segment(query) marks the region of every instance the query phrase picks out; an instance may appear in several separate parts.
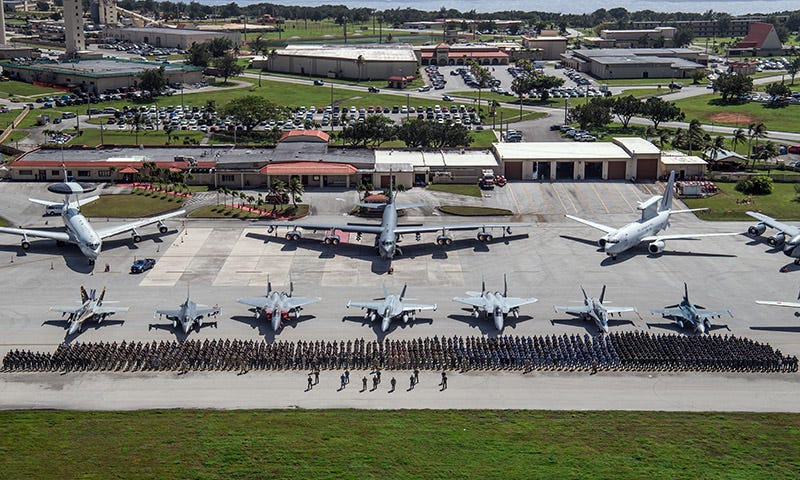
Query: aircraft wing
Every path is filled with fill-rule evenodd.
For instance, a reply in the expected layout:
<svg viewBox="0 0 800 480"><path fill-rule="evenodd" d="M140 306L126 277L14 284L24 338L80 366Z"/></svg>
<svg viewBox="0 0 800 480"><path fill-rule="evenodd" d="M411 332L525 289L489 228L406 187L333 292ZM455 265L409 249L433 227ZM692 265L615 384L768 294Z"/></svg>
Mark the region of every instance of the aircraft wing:
<svg viewBox="0 0 800 480"><path fill-rule="evenodd" d="M727 311L703 311L698 313L698 316L705 319L706 318L711 318L726 315L733 317L733 313L729 310L725 310Z"/></svg>
<svg viewBox="0 0 800 480"><path fill-rule="evenodd" d="M484 297L478 296L472 297L457 297L453 298L453 301L464 304L470 305L474 307L485 308L486 306L486 301Z"/></svg>
<svg viewBox="0 0 800 480"><path fill-rule="evenodd" d="M747 211L746 214L773 228L782 232L791 237L793 237L800 234L800 227L791 226L786 224L766 215L757 212Z"/></svg>
<svg viewBox="0 0 800 480"><path fill-rule="evenodd" d="M793 302L773 301L756 301L755 303L762 305L785 307L800 309L800 303Z"/></svg>
<svg viewBox="0 0 800 480"><path fill-rule="evenodd" d="M206 316L219 314L222 310L218 307L213 307L211 308L205 308L196 310L195 314L196 312L197 317L203 316L206 317Z"/></svg>
<svg viewBox="0 0 800 480"><path fill-rule="evenodd" d="M601 224L570 215L565 215L566 217L594 228L603 231L607 233L612 233L617 231L617 229L612 227Z"/></svg>
<svg viewBox="0 0 800 480"><path fill-rule="evenodd" d="M604 307L607 313L615 313L632 312L636 312L636 309L633 307Z"/></svg>
<svg viewBox="0 0 800 480"><path fill-rule="evenodd" d="M186 213L185 209L172 212L154 217L147 218L121 225L105 228L96 229L97 234L103 239L123 233L132 230L136 228L145 226L165 220Z"/></svg>
<svg viewBox="0 0 800 480"><path fill-rule="evenodd" d="M32 237L52 239L54 240L66 242L72 242L72 238L66 232L50 231L28 229L16 228L0 227L0 233L6 233L19 235Z"/></svg>
<svg viewBox="0 0 800 480"><path fill-rule="evenodd" d="M79 311L81 307L79 305L78 307L72 306L53 306L49 308L49 311L53 311L63 313L75 313Z"/></svg>
<svg viewBox="0 0 800 480"><path fill-rule="evenodd" d="M253 307L262 309L269 310L268 303L268 299L265 297L257 297L255 298L245 298L237 299L237 302L243 304Z"/></svg>
<svg viewBox="0 0 800 480"><path fill-rule="evenodd" d="M290 308L294 308L320 301L322 299L319 297L289 297L287 300L290 306Z"/></svg>
<svg viewBox="0 0 800 480"><path fill-rule="evenodd" d="M663 316L687 318L682 310L675 308L677 309L655 309L651 310L651 314L660 314Z"/></svg>
<svg viewBox="0 0 800 480"><path fill-rule="evenodd" d="M526 298L506 297L505 300L506 307L510 309L517 308L517 307L537 302L539 300L536 298Z"/></svg>
<svg viewBox="0 0 800 480"><path fill-rule="evenodd" d="M178 317L182 314L180 310L156 310L156 314L165 316L170 317Z"/></svg>
<svg viewBox="0 0 800 480"><path fill-rule="evenodd" d="M436 310L438 305L415 304L402 302L402 308L404 312L418 311L431 310Z"/></svg>
<svg viewBox="0 0 800 480"><path fill-rule="evenodd" d="M591 312L588 306L583 305L581 306L554 306L554 310L557 312L564 312L570 314L587 314Z"/></svg>
<svg viewBox="0 0 800 480"><path fill-rule="evenodd" d="M485 223L481 224L467 224L428 226L399 226L394 230L398 234L403 234L426 233L444 231L460 231L486 229L497 229L495 228L509 229L513 227L529 227L531 224L519 223Z"/></svg>
<svg viewBox="0 0 800 480"><path fill-rule="evenodd" d="M664 241L671 240L691 240L706 237L731 236L743 234L739 232L733 232L731 233L718 233L696 234L682 234L660 235L647 236L642 238L642 242Z"/></svg>
<svg viewBox="0 0 800 480"><path fill-rule="evenodd" d="M129 309L129 307L110 307L100 306L96 307L93 313L97 315L98 314L112 314L120 312L127 312Z"/></svg>
<svg viewBox="0 0 800 480"><path fill-rule="evenodd" d="M356 302L348 301L347 307L353 307L371 310L382 311L383 307L385 306L384 302Z"/></svg>
<svg viewBox="0 0 800 480"><path fill-rule="evenodd" d="M312 223L270 223L265 225L271 229L277 227L282 227L297 228L307 230L320 231L337 230L354 233L380 234L382 232L380 225L346 224L334 224Z"/></svg>

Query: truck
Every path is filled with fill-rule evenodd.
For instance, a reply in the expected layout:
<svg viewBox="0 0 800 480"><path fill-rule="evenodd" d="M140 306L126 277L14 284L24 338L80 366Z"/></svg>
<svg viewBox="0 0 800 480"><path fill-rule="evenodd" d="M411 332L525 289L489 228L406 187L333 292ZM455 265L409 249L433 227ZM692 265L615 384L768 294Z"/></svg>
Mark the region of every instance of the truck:
<svg viewBox="0 0 800 480"><path fill-rule="evenodd" d="M501 187L506 185L506 181L505 177L501 176L495 175L493 170L489 169L483 169L481 175L478 180L478 186L482 189L487 189L485 190L493 189L496 185Z"/></svg>

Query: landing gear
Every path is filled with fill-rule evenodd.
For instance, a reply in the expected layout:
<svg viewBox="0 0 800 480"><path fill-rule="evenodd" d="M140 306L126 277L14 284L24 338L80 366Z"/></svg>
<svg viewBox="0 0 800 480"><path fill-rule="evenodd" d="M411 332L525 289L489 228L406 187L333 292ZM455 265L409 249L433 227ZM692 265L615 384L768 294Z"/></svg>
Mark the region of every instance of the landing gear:
<svg viewBox="0 0 800 480"><path fill-rule="evenodd" d="M21 248L25 251L29 250L31 246L30 242L26 240L23 240L21 243Z"/></svg>
<svg viewBox="0 0 800 480"><path fill-rule="evenodd" d="M132 238L134 243L137 243L141 242L142 238L140 234L135 230L132 230L131 232Z"/></svg>

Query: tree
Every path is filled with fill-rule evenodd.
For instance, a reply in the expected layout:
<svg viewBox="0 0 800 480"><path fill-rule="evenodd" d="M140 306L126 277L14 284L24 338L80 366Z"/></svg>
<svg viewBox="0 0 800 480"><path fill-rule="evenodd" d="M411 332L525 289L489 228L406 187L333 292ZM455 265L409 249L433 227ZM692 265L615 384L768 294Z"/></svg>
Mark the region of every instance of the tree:
<svg viewBox="0 0 800 480"><path fill-rule="evenodd" d="M559 78L554 76L538 75L532 81L531 89L537 92L540 98L544 103L549 97L549 89L562 86L565 82L564 78Z"/></svg>
<svg viewBox="0 0 800 480"><path fill-rule="evenodd" d="M800 56L796 56L796 57L792 59L790 63L787 65L786 69L791 78L791 85L795 85L794 84L795 77L800 70Z"/></svg>
<svg viewBox="0 0 800 480"><path fill-rule="evenodd" d="M167 136L167 145L171 144L172 134L175 130L171 123L165 123L163 129L165 133Z"/></svg>
<svg viewBox="0 0 800 480"><path fill-rule="evenodd" d="M212 59L211 53L208 47L207 43L194 43L189 50L185 62L190 65L196 66L207 67Z"/></svg>
<svg viewBox="0 0 800 480"><path fill-rule="evenodd" d="M270 186L270 195L274 201L274 205L273 209L274 211L276 206L282 208L284 204L284 200L286 193L286 183L279 179L275 179Z"/></svg>
<svg viewBox="0 0 800 480"><path fill-rule="evenodd" d="M766 127L764 123L751 123L748 127L748 136L749 140L748 147L748 151L751 159L753 159L753 166L755 163L755 158L754 151L757 150L759 138L763 138L767 136L767 131ZM755 140L755 145L753 145L753 140Z"/></svg>
<svg viewBox="0 0 800 480"><path fill-rule="evenodd" d="M740 143L744 144L747 140L747 136L742 128L737 128L733 133L731 140L734 152L738 144Z"/></svg>
<svg viewBox="0 0 800 480"><path fill-rule="evenodd" d="M264 97L256 95L247 95L245 96L236 98L230 101L220 112L225 115L229 116L242 124L247 131L251 131L255 127L262 123L283 118L286 110Z"/></svg>
<svg viewBox="0 0 800 480"><path fill-rule="evenodd" d="M360 83L362 76L362 71L363 67L366 63L366 61L363 55L358 55L357 59L355 61L357 67L358 73L358 80Z"/></svg>
<svg viewBox="0 0 800 480"><path fill-rule="evenodd" d="M753 90L753 81L751 77L745 75L741 75L733 73L719 75L717 79L714 83L714 91L719 92L722 96L722 102L737 99Z"/></svg>
<svg viewBox="0 0 800 480"><path fill-rule="evenodd" d="M387 141L394 139L396 135L396 130L393 125L393 121L388 117L384 115L370 115L362 122L358 122L352 125L344 126L339 135L340 139L347 144L355 146L375 146Z"/></svg>
<svg viewBox="0 0 800 480"><path fill-rule="evenodd" d="M420 119L413 118L404 122L397 128L396 133L398 139L404 142L407 147L414 148L429 145L430 129L430 123Z"/></svg>
<svg viewBox="0 0 800 480"><path fill-rule="evenodd" d="M690 76L691 76L693 82L691 82L695 85L699 84L699 82L707 77L708 73L704 70L702 70L698 69L691 72Z"/></svg>
<svg viewBox="0 0 800 480"><path fill-rule="evenodd" d="M225 37L217 37L209 41L205 42L212 57L221 57L225 55L230 51L233 46L232 42L229 38Z"/></svg>
<svg viewBox="0 0 800 480"><path fill-rule="evenodd" d="M142 90L150 91L152 96L157 96L164 88L167 84L165 76L165 68L162 66L158 68L146 70L139 74L139 85Z"/></svg>
<svg viewBox="0 0 800 480"><path fill-rule="evenodd" d="M529 94L533 86L532 77L529 75L518 75L512 82L511 86L511 90L518 96L519 100L520 107L519 111L520 119L521 120L523 112L522 108L523 106L523 100L524 96Z"/></svg>
<svg viewBox="0 0 800 480"><path fill-rule="evenodd" d="M36 10L42 12L46 12L50 10L50 6L48 2L44 1L37 1L36 4Z"/></svg>
<svg viewBox="0 0 800 480"><path fill-rule="evenodd" d="M643 103L642 116L649 119L653 124L654 128L658 129L660 123L667 121L683 120L684 114L676 104L672 102L665 101L659 97L650 97Z"/></svg>
<svg viewBox="0 0 800 480"><path fill-rule="evenodd" d="M703 149L705 145L705 133L700 122L696 119L690 120L690 123L687 132L687 138L689 155L692 155L695 148L699 149Z"/></svg>
<svg viewBox="0 0 800 480"><path fill-rule="evenodd" d="M581 129L592 128L600 128L611 122L612 118L610 101L602 98L594 98L587 103L573 107L569 111L569 121L578 123Z"/></svg>
<svg viewBox="0 0 800 480"><path fill-rule="evenodd" d="M782 82L773 82L775 83L768 84L765 88L766 93L771 96L770 103L773 104L779 103L782 97L791 96L791 89Z"/></svg>
<svg viewBox="0 0 800 480"><path fill-rule="evenodd" d="M627 129L631 118L641 113L643 108L643 102L632 95L630 95L623 97L618 97L613 100L612 107L612 112L619 120L622 123L623 129Z"/></svg>
<svg viewBox="0 0 800 480"><path fill-rule="evenodd" d="M685 47L691 44L694 37L693 31L689 28L678 28L675 34L673 41L676 47Z"/></svg>
<svg viewBox="0 0 800 480"><path fill-rule="evenodd" d="M302 183L298 177L292 176L290 180L287 190L290 196L292 201L295 208L297 207L297 201L300 201L302 196L304 193L304 187Z"/></svg>
<svg viewBox="0 0 800 480"><path fill-rule="evenodd" d="M214 67L219 69L224 82L227 82L229 77L238 75L242 73L244 69L243 66L238 63L237 57L229 53L214 59Z"/></svg>

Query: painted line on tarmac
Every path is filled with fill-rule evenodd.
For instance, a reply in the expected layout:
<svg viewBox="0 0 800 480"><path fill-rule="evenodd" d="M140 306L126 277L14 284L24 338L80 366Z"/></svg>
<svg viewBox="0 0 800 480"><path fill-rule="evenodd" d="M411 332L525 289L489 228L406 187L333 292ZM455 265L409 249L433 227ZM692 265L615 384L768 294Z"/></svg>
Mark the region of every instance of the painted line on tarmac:
<svg viewBox="0 0 800 480"><path fill-rule="evenodd" d="M589 184L597 197L600 203L608 215L610 212L598 191L595 187L594 184L591 183Z"/></svg>
<svg viewBox="0 0 800 480"><path fill-rule="evenodd" d="M509 187L509 192L510 192L517 211L516 214L521 214L521 211L517 200L512 188L511 189L511 184L510 182L507 186Z"/></svg>
<svg viewBox="0 0 800 480"><path fill-rule="evenodd" d="M623 200L625 204L627 204L631 211L635 211L635 209L632 205L623 194L621 189L619 188L619 184L615 183L614 182L614 187L616 190L621 199Z"/></svg>
<svg viewBox="0 0 800 480"><path fill-rule="evenodd" d="M565 213L570 213L562 199L556 187L557 183L551 183L551 187L553 192L554 192L556 197L561 205L564 212ZM574 205L573 203L573 207L574 209Z"/></svg>

